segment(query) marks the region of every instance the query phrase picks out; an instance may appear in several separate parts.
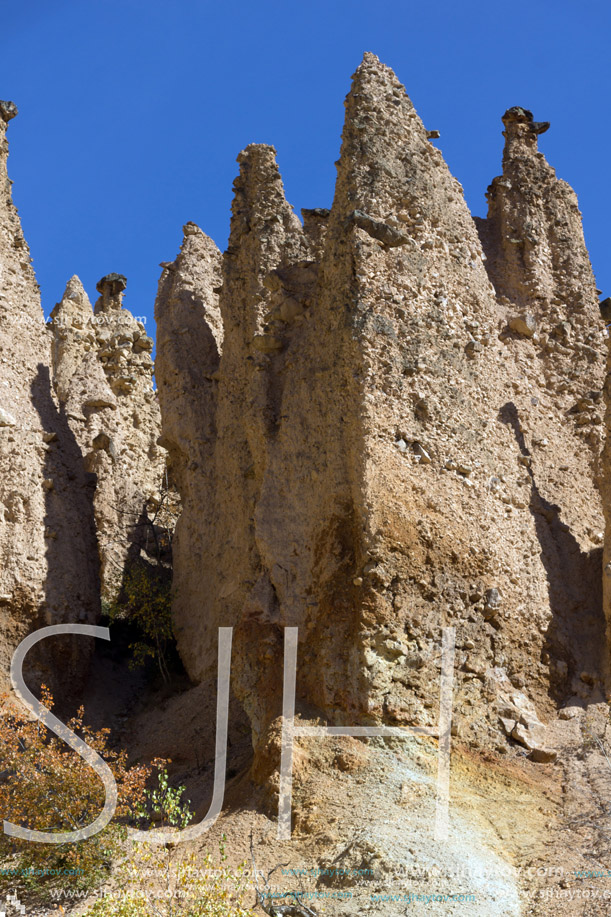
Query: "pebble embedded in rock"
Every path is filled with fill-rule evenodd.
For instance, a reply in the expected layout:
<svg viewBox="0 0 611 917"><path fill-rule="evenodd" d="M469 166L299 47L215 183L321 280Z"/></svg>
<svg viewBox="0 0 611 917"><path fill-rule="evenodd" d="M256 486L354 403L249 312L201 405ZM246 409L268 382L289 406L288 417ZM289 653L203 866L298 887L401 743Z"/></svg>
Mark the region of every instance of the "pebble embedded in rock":
<svg viewBox="0 0 611 917"><path fill-rule="evenodd" d="M509 323L509 328L516 333L523 337L532 338L536 330L536 321L533 315L529 313L524 313L511 319Z"/></svg>
<svg viewBox="0 0 611 917"><path fill-rule="evenodd" d="M427 450L418 442L413 443L413 451L420 459L421 464L431 464L431 458Z"/></svg>
<svg viewBox="0 0 611 917"><path fill-rule="evenodd" d="M0 427L11 427L16 426L16 420L14 416L4 409L0 408Z"/></svg>
<svg viewBox="0 0 611 917"><path fill-rule="evenodd" d="M530 758L537 763L547 763L554 762L557 758L557 752L554 750L541 747L536 747L531 750Z"/></svg>

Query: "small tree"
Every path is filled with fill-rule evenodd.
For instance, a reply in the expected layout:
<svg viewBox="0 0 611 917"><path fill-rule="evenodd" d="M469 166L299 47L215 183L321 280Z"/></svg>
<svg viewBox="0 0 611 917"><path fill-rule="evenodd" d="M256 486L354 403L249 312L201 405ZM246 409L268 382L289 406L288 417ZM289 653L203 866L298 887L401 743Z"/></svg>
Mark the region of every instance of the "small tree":
<svg viewBox="0 0 611 917"><path fill-rule="evenodd" d="M155 566L142 560L137 560L127 570L121 591L116 599L105 604L104 609L111 621L126 621L135 626L139 632L139 638L130 644L133 656L129 663L132 668L145 664L148 658L154 659L164 680L169 681L168 651L173 639L171 607L171 584L168 571L161 566Z"/></svg>
<svg viewBox="0 0 611 917"><path fill-rule="evenodd" d="M184 828L193 820L193 814L189 808L189 801L183 802L182 797L185 790L185 785L174 788L170 786L167 770L163 769L158 772L158 786L153 790L146 790L144 794L144 801L137 804L138 815L148 823L155 821L161 822L161 826L169 827Z"/></svg>

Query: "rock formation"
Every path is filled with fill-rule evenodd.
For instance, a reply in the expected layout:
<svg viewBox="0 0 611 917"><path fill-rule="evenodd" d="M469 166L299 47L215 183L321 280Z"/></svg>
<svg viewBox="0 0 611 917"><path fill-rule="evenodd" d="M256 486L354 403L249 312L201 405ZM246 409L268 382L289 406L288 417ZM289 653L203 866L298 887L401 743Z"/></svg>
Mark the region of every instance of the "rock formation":
<svg viewBox="0 0 611 917"><path fill-rule="evenodd" d="M6 124L18 112L13 104L0 101L0 685L6 687L12 651L27 633L44 625L71 622L93 622L99 614L99 595L94 522L92 478L84 470L77 445L65 415L53 397L50 376L50 342L45 327L38 289L28 249L12 199L7 170ZM76 681L85 674L91 643L84 638L55 638L30 655L32 679L56 686L61 676ZM61 657L61 668L54 664Z"/></svg>
<svg viewBox="0 0 611 917"><path fill-rule="evenodd" d="M191 224L178 261L164 266L156 305L160 357L157 369L164 440L175 460L186 513L176 555L176 628L180 653L194 681L215 673L217 626L235 626L234 686L251 720L255 749L265 749L281 707L283 627L300 627L298 693L304 717L317 711L335 723L436 723L441 629L448 624L457 627L457 687L454 731L471 742L504 748L508 733L528 748L544 745L538 716L545 720L555 698L599 692L604 653L599 583L603 517L595 480L602 429L603 328L574 194L537 151L538 125L524 108L507 111L503 176L491 185L489 219L473 221L461 192L397 78L374 56L366 53L349 93L334 202L331 210L306 210L303 227L286 201L272 146L251 145L240 155L229 244L219 280L217 248Z"/></svg>
<svg viewBox="0 0 611 917"><path fill-rule="evenodd" d="M0 406L0 555L0 657L2 686L6 686L12 652L25 634L46 624L97 621L100 611L100 596L111 600L118 592L130 553L136 553L157 535L152 519L160 504L166 453L157 443L160 428L159 409L152 383L152 339L121 303L126 279L114 273L100 280L100 296L94 312L78 277L71 278L46 330L30 256L12 200L6 169L6 124L17 113L13 103L0 103L0 233L1 282L0 305L0 380L3 391ZM56 686L64 676L75 684L87 671L92 642L79 638L55 638L32 653L31 677Z"/></svg>
<svg viewBox="0 0 611 917"><path fill-rule="evenodd" d="M533 122L531 112L515 106L503 115L505 142L502 175L494 179L488 189L489 213L486 221L478 221L487 258L487 267L500 302L507 306L511 303L516 312L510 322L510 330L527 337L534 336L545 353L554 355L544 362L548 387L562 395L571 389L599 405L600 393L592 399L588 389L600 390L601 340L598 295L584 238L576 194L567 183L557 179L553 169L537 149L537 136L549 127L548 122ZM601 444L600 418L581 423L582 431L596 452ZM589 412L575 405L575 413L600 415L600 407Z"/></svg>
<svg viewBox="0 0 611 917"><path fill-rule="evenodd" d="M165 452L157 444L160 428L159 409L152 383L152 341L142 325L121 305L126 282L121 274L109 274L96 285L100 296L93 309L77 276L68 282L64 295L51 314L53 334L53 376L56 392L81 453L83 466L96 483L93 501L98 541L102 598L109 601L118 594L130 554L136 554L154 534L148 512L158 508L165 467Z"/></svg>
<svg viewBox="0 0 611 917"><path fill-rule="evenodd" d="M33 271L6 178L6 126L17 110L0 101L0 675L4 688L13 650L26 633L48 623L97 620L101 600L116 600L129 565L159 535L154 516L174 485L183 507L174 541L174 621L179 652L194 686L132 717L136 749L178 746L177 763L190 778L212 754L218 626L234 627L231 767L244 778L250 763L238 707L249 717L257 790L241 778L217 828L242 844L256 825L273 868L286 853L262 811L277 786L285 627L298 626L297 716L308 723L438 726L442 628L455 627L451 832L444 848L433 835L439 746L428 736L390 743L342 738L296 743L293 824L304 857L337 867L375 867L364 900L330 902L330 913L397 913L383 885L425 864L448 868L447 878L477 891L481 914L521 914L519 879L505 876L500 867L551 861L570 849L570 873L607 853L595 835L605 799L606 749L590 730L608 735L606 618L611 619L611 356L604 395L605 322L611 318L610 300L599 305L575 196L536 148L549 125L517 105L504 112L503 172L488 187L489 215L473 219L458 184L394 73L367 53L349 90L333 205L302 210L302 223L287 202L273 146L251 144L238 157L229 245L224 255L194 223L186 223L180 254L163 267L156 304L158 401L152 382L152 339L122 304L126 278L116 272L101 278L94 310L77 276L71 278L46 330ZM80 637L43 646L30 669L31 680L80 679L86 672L92 645ZM317 874L317 886L350 886L336 874ZM528 889L528 913L551 913ZM516 838L516 812L526 813L527 831ZM474 863L488 870L483 877L460 871Z"/></svg>

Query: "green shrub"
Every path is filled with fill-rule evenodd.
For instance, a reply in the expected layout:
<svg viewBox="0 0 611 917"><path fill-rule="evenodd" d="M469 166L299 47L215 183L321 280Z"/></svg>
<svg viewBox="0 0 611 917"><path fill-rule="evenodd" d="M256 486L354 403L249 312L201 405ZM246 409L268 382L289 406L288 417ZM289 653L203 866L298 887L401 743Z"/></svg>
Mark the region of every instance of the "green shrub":
<svg viewBox="0 0 611 917"><path fill-rule="evenodd" d="M193 814L188 807L188 802L182 803L182 796L185 790L184 786L174 788L169 785L169 780L167 770L163 769L158 772L158 787L153 790L146 790L144 794L144 801L137 804L137 814L149 824L155 821L161 822L161 826L184 828L193 820Z"/></svg>

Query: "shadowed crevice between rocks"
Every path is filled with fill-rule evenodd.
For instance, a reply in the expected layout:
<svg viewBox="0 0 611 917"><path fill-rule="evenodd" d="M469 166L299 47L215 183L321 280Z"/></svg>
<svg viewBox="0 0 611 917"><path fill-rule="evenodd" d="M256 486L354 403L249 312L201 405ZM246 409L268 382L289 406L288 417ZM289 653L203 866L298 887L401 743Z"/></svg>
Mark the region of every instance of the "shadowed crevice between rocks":
<svg viewBox="0 0 611 917"><path fill-rule="evenodd" d="M44 462L46 559L47 571L44 585L45 599L44 620L39 625L65 623L96 623L100 613L100 587L98 549L94 513L95 476L85 473L81 452L63 409L58 409L52 397L49 367L39 363L37 375L31 386L31 396L47 441ZM85 636L57 637L34 648L27 668L32 683L44 681L50 688L61 691L62 700L73 699L81 687L87 672L95 641ZM50 650L50 643L62 643L63 666L57 667L57 649Z"/></svg>
<svg viewBox="0 0 611 917"><path fill-rule="evenodd" d="M541 559L546 571L551 615L542 650L543 660L547 653L552 661L549 691L556 703L560 704L578 691L581 674L593 677L603 688L607 676L605 622L602 604L602 550L583 551L567 524L561 520L562 508L546 499L539 491L532 466L529 462L525 467L531 481L531 493L529 506L541 548ZM500 420L512 428L522 457L531 459L523 434L516 405L509 401L500 409Z"/></svg>

